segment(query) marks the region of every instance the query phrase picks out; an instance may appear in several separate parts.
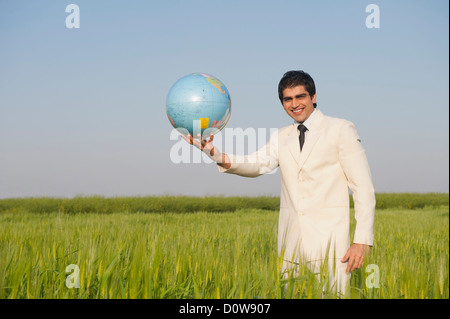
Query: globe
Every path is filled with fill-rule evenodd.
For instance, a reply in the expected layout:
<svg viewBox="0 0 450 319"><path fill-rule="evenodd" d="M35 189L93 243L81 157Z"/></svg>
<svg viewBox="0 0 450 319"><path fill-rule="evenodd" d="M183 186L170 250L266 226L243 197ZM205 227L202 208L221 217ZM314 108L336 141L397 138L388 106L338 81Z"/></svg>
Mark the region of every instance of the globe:
<svg viewBox="0 0 450 319"><path fill-rule="evenodd" d="M231 100L229 92L223 83L217 78L211 75L204 73L193 73L185 76L176 81L171 88L167 96L166 103L166 107L167 115L171 124L175 128L181 133L187 135L188 133L195 137L200 133L203 139L207 139L211 134L215 134L224 128L230 117L231 107Z"/></svg>

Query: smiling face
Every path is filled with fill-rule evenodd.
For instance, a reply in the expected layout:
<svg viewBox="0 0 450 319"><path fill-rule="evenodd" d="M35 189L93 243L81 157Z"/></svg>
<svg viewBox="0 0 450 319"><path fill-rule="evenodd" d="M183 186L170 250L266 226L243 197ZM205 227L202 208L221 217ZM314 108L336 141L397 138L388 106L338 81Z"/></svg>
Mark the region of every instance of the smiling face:
<svg viewBox="0 0 450 319"><path fill-rule="evenodd" d="M295 120L302 123L311 115L314 110L314 103L316 103L316 96L315 94L311 97L303 85L299 85L292 88L287 88L283 90L282 104L287 114Z"/></svg>

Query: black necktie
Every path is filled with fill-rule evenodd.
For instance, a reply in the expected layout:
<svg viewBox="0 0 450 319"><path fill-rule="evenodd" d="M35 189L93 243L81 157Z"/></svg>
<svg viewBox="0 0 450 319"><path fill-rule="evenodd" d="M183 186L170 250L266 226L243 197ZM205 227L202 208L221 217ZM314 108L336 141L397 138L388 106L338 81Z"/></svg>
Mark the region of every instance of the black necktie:
<svg viewBox="0 0 450 319"><path fill-rule="evenodd" d="M299 139L300 145L300 150L301 152L304 143L305 137L305 133L308 129L303 124L299 124L298 126L298 130L300 131Z"/></svg>

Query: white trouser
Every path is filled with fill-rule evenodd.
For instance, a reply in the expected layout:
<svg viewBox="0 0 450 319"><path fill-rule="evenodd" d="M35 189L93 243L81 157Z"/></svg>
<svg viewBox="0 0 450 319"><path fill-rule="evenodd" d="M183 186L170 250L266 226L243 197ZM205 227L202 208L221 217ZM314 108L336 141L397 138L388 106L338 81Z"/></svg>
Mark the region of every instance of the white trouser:
<svg viewBox="0 0 450 319"><path fill-rule="evenodd" d="M325 276L325 271L327 271L329 280L327 288L326 282L323 288L323 292L332 292L339 298L344 298L349 296L349 290L350 273L346 274L347 263L343 263L338 259L329 259L327 268L326 270L320 269L325 266L323 260L311 261L300 264L297 262L291 262L283 259L282 268L283 279L287 279L291 275L297 278L300 274L300 267L307 267L308 271L315 273L319 281L321 276Z"/></svg>

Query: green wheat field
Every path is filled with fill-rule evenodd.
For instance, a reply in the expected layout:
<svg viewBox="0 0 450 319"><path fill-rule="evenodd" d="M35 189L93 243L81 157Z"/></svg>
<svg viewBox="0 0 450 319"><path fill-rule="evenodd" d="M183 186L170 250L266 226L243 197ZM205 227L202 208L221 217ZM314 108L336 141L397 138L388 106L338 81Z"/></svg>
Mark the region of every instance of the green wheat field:
<svg viewBox="0 0 450 319"><path fill-rule="evenodd" d="M283 279L280 274L280 262L277 252L278 197L121 197L109 198L93 197L0 199L0 299L82 298L93 299L117 298L122 299L147 298L238 299L257 298L272 299L335 298L332 293L324 293L324 278L302 269L299 277ZM436 193L424 194L377 194L377 205L375 221L375 243L362 268L352 272L350 297L358 299L376 298L385 299L449 299L449 195ZM376 283L373 268L367 265L375 265L378 270ZM353 216L351 230L355 227Z"/></svg>

